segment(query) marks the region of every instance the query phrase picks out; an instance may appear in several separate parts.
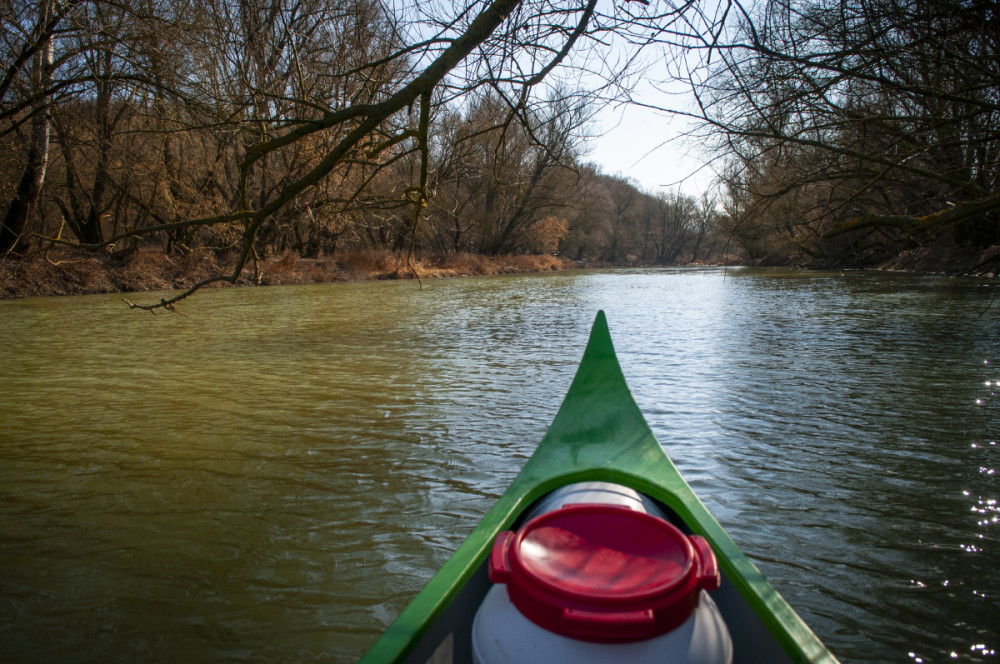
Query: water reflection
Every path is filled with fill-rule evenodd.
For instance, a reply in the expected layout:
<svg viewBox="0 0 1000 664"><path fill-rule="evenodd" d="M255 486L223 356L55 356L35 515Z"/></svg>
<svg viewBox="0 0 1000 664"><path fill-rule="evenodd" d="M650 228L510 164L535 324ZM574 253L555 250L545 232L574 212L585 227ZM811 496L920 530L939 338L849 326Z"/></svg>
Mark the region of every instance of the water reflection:
<svg viewBox="0 0 1000 664"><path fill-rule="evenodd" d="M1000 337L992 291L974 282L902 276L707 269L606 272L432 282L426 290L394 283L208 291L184 306L185 316L137 316L112 296L0 302L0 333L12 351L0 356L0 661L354 661L424 583L508 484L548 425L570 381L596 309L606 309L627 377L654 430L705 502L799 612L845 662L980 660L995 651L1000 566L997 549L997 375L992 365Z"/></svg>

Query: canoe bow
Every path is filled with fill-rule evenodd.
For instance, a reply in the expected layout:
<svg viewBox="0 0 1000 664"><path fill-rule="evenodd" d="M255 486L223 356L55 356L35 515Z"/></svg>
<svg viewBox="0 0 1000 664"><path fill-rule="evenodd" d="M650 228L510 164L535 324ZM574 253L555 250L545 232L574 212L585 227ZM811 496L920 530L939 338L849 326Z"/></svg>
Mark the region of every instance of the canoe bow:
<svg viewBox="0 0 1000 664"><path fill-rule="evenodd" d="M629 391L613 346L604 311L598 312L583 358L569 390L555 418L538 447L502 497L475 528L467 539L362 658L362 664L401 662L486 560L496 534L512 527L518 516L538 499L563 485L583 481L604 481L626 485L657 500L673 510L693 532L706 538L716 553L722 574L730 580L793 662L837 663L834 657L736 545L687 484L656 439Z"/></svg>

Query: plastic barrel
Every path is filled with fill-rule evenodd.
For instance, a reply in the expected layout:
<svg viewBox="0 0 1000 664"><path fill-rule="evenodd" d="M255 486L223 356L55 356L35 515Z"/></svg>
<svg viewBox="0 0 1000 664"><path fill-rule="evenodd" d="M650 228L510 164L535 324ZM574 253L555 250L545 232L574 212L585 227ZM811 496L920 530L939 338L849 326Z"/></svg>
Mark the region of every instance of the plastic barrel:
<svg viewBox="0 0 1000 664"><path fill-rule="evenodd" d="M473 659L478 664L579 662L584 664L614 662L685 664L731 664L733 647L725 623L707 592L718 588L719 574L714 555L705 539L686 535L664 519L655 504L628 488L602 482L566 486L540 502L520 529L498 534L489 561L490 577L494 584L477 612L473 626Z"/></svg>

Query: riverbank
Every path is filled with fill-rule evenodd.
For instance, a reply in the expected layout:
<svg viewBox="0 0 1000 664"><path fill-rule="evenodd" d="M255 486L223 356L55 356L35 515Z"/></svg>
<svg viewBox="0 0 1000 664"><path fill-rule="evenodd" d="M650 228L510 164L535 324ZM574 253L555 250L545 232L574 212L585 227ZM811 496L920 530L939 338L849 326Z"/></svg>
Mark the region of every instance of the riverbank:
<svg viewBox="0 0 1000 664"><path fill-rule="evenodd" d="M986 248L940 247L924 247L903 251L898 255L878 264L877 269L889 271L901 271L956 276L997 277L1000 273L1000 245Z"/></svg>
<svg viewBox="0 0 1000 664"><path fill-rule="evenodd" d="M18 260L0 259L0 299L121 292L126 293L182 289L209 277L231 272L235 261L208 249L196 250L182 256L168 256L158 251L146 249L99 254L60 249L32 255ZM303 258L292 252L259 259L255 268L249 263L236 283L241 286L273 285L395 279L426 279L555 271L582 267L577 261L548 255L484 256L466 253L424 255L407 265L406 253L385 251L357 251L318 258ZM773 256L759 262L763 266L804 267L814 269L866 269L961 276L1000 277L1000 246L984 250L922 248L908 251L886 260L859 260L857 264L813 264L804 256ZM732 256L714 256L707 264L738 264L740 260ZM209 287L227 286L226 281Z"/></svg>
<svg viewBox="0 0 1000 664"><path fill-rule="evenodd" d="M996 278L1000 273L1000 246L981 248L950 245L932 245L903 250L891 255L863 254L828 257L812 257L799 250L776 251L751 264L761 267L785 267L815 270L866 270L934 275Z"/></svg>
<svg viewBox="0 0 1000 664"><path fill-rule="evenodd" d="M211 250L195 250L183 256L168 256L161 252L145 249L99 254L62 249L36 254L17 260L0 259L0 298L14 298L120 292L125 293L181 289L207 278L233 271L234 258L221 257ZM577 262L549 255L529 255L488 257L465 253L422 256L408 265L405 253L382 251L363 251L318 258L303 258L293 253L267 257L247 265L236 285L275 285L370 280L456 277L552 271L579 267Z"/></svg>

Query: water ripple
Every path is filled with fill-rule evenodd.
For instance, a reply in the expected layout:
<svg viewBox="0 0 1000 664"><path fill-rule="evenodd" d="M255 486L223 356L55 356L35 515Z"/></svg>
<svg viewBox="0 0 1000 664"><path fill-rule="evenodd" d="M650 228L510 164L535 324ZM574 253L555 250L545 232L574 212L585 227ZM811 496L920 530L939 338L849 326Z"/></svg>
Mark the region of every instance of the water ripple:
<svg viewBox="0 0 1000 664"><path fill-rule="evenodd" d="M968 281L900 276L705 269L612 271L432 282L426 290L390 283L209 291L186 303L184 316L136 317L107 296L0 302L0 334L16 352L0 354L0 390L5 400L0 431L0 662L354 661L446 559L514 477L549 424L570 382L595 311L606 309L622 364L637 401L675 462L730 533L844 662L980 660L999 645L990 617L998 614L997 399L999 331L992 290Z"/></svg>

